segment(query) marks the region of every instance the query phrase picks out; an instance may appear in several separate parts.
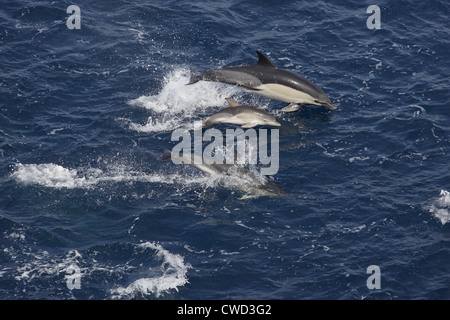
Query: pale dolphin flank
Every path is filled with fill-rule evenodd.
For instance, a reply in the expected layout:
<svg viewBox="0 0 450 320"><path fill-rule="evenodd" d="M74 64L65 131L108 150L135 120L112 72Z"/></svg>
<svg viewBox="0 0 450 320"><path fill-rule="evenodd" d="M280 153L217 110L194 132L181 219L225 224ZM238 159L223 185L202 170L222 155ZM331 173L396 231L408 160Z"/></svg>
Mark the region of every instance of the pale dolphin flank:
<svg viewBox="0 0 450 320"><path fill-rule="evenodd" d="M258 62L252 66L231 67L227 68L211 70L199 75L193 75L188 84L192 84L201 80L210 81L221 82L238 86L249 92L251 92L277 100L289 103L290 104L280 110L288 112L297 110L304 105L318 105L333 110L338 110L331 102L329 98L318 86L301 76L292 72L277 68L261 51L256 51L259 58Z"/></svg>
<svg viewBox="0 0 450 320"><path fill-rule="evenodd" d="M273 116L262 110L249 106L243 106L238 103L230 98L226 98L227 102L228 102L230 106L212 115L205 119L203 123L203 127L207 127L217 123L226 123L239 125L243 128L251 128L255 126L261 125L278 126L282 126Z"/></svg>
<svg viewBox="0 0 450 320"><path fill-rule="evenodd" d="M241 198L254 198L262 196L276 197L277 196L286 195L286 191L280 186L264 177L259 177L245 167L233 164L221 164L211 163L214 161L207 161L203 155L203 157L193 154L183 154L179 159L181 163L190 165L214 177L228 177L227 185L233 188L245 192L247 195ZM172 152L166 148L163 148L163 155L157 159L160 160L170 160L172 157Z"/></svg>

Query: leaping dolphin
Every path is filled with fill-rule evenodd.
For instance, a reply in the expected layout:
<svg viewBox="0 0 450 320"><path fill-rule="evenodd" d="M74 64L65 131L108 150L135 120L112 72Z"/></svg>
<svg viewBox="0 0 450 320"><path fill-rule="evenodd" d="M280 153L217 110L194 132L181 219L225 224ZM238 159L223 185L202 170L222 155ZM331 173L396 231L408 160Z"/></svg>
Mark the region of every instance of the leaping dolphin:
<svg viewBox="0 0 450 320"><path fill-rule="evenodd" d="M203 156L199 162L200 156L193 153L191 154L183 154L178 160L183 164L191 165L199 170L208 174L213 177L228 177L227 181L227 185L235 189L238 189L246 193L241 199L252 198L256 198L262 196L277 197L275 196L287 195L286 191L280 186L274 182L269 180L264 177L258 177L246 167L233 164L229 164L225 163L221 164L217 164L210 161ZM166 148L163 148L163 153L157 160L163 161L172 159L172 152Z"/></svg>
<svg viewBox="0 0 450 320"><path fill-rule="evenodd" d="M258 62L252 66L231 67L227 68L211 70L199 75L192 75L189 84L193 84L201 80L219 82L236 85L249 92L255 93L273 99L289 103L289 105L281 109L282 111L289 112L295 111L304 105L318 105L333 110L338 110L331 102L328 96L316 85L305 78L295 73L277 68L262 52L256 51L259 58Z"/></svg>
<svg viewBox="0 0 450 320"><path fill-rule="evenodd" d="M244 106L229 98L226 99L230 106L212 115L205 119L203 123L203 127L207 127L217 123L227 123L241 125L242 128L251 128L255 126L261 125L278 126L282 126L273 116L262 110L249 106Z"/></svg>

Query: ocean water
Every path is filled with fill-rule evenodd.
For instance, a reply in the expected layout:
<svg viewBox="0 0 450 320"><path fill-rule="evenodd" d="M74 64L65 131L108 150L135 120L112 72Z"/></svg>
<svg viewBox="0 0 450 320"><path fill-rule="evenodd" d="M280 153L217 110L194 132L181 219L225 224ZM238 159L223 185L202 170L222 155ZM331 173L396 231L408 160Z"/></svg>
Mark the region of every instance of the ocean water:
<svg viewBox="0 0 450 320"><path fill-rule="evenodd" d="M1 1L0 14L0 299L450 299L450 118L449 103L450 49L449 6L447 1L275 1L76 1ZM287 196L244 198L242 192L193 168L156 160L164 147L174 147L171 134L177 128L190 129L193 123L225 107L227 97L264 109L280 121L280 168L271 179L286 190ZM287 104L247 93L233 86L205 81L186 87L191 71L201 72L216 68L254 64L257 50L264 52L278 67L301 74L321 87L340 111L308 106L290 114L278 111ZM381 29L368 29L366 9L374 3L380 7ZM72 13L65 10L75 3L80 9L80 29L70 29L66 23ZM369 266L377 266L379 272L371 273Z"/></svg>

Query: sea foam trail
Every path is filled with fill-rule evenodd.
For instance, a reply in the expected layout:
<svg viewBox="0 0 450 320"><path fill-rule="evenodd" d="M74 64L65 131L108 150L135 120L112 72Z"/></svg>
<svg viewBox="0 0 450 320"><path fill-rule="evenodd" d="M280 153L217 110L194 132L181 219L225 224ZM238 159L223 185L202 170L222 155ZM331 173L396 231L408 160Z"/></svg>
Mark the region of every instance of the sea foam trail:
<svg viewBox="0 0 450 320"><path fill-rule="evenodd" d="M129 121L129 129L141 132L149 132L170 131L180 128L193 129L192 124L193 120L200 120L199 115L203 113L210 108L221 106L226 108L227 104L225 98L230 97L241 92L238 88L220 83L201 81L192 85L187 85L190 79L190 71L186 69L180 68L169 73L164 79L161 90L156 95L142 96L128 102L129 105L141 107L148 109L151 113L146 124L139 124Z"/></svg>
<svg viewBox="0 0 450 320"><path fill-rule="evenodd" d="M51 163L45 164L17 164L14 169L11 178L17 182L26 185L32 185L55 189L82 189L93 190L98 189L106 184L131 183L135 182L150 183L154 183L174 186L177 190L175 194L183 193L195 189L205 190L209 188L219 188L224 187L228 189L244 191L259 187L265 182L266 178L261 174L253 171L253 174L247 175L237 174L233 175L211 175L200 173L194 169L190 174L180 171L168 174L163 172L147 173L140 172L124 166L114 166L109 169L103 170L96 168L79 168L69 169L57 164ZM185 165L177 165L170 164L184 169Z"/></svg>
<svg viewBox="0 0 450 320"><path fill-rule="evenodd" d="M103 183L139 182L152 183L177 184L181 183L182 185L205 183L209 179L199 176L197 178L184 176L180 174L176 174L155 173L149 174L137 171L121 166L116 166L106 171L95 168L81 168L69 169L53 163L46 164L17 164L11 176L15 181L28 185L37 185L52 188L60 189L64 188L69 189L74 189L78 188L85 189L95 188L96 185Z"/></svg>

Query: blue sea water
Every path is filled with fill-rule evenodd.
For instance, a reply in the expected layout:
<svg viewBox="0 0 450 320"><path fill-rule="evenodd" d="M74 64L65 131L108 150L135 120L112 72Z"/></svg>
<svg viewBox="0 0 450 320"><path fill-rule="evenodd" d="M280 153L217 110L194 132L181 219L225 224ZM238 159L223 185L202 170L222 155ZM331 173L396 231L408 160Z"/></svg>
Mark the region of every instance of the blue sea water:
<svg viewBox="0 0 450 320"><path fill-rule="evenodd" d="M450 299L450 118L449 103L450 49L449 4L443 0L421 1L239 1L235 0L211 1L0 1L0 299ZM289 196L249 198L196 169L157 160L163 147L172 147L171 134L176 128L184 128L225 107L227 96L271 112L280 123L280 169L272 179L286 190ZM257 49L265 53L277 66L300 74L322 87L340 111L308 106L290 114L278 111L287 104L246 93L233 86L208 81L186 86L191 70L199 72L222 67L255 64ZM381 29L368 29L366 9L374 3L380 7ZM65 22L72 14L65 11L73 3L80 8L80 29L69 29ZM380 267L378 275L366 271L372 265ZM380 286L371 289L369 283L378 276Z"/></svg>

